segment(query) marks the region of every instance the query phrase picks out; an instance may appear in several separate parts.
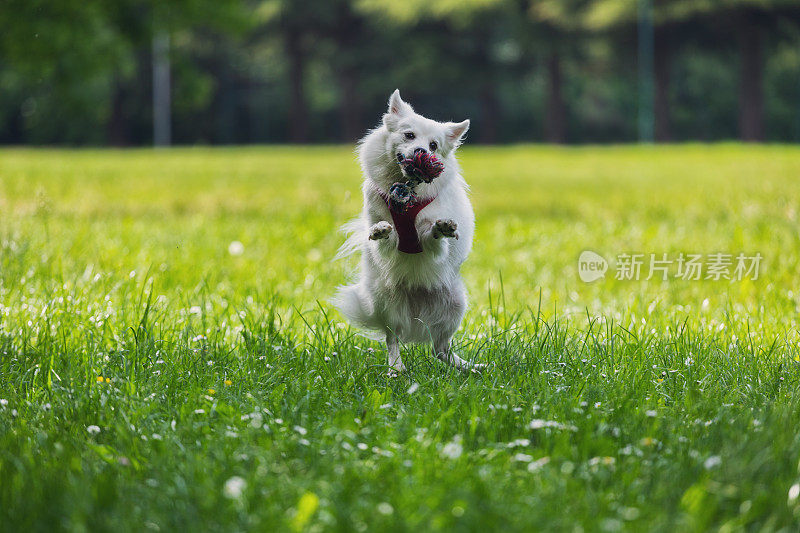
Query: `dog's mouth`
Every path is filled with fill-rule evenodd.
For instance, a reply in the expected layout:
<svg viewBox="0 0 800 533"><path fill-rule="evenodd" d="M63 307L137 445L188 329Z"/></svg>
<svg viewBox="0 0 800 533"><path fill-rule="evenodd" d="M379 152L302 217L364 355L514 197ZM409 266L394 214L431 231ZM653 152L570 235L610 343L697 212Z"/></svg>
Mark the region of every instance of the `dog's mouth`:
<svg viewBox="0 0 800 533"><path fill-rule="evenodd" d="M404 176L409 179L409 181L418 183L421 182L430 183L444 171L444 164L434 155L418 148L409 158L400 152L396 153L396 158Z"/></svg>

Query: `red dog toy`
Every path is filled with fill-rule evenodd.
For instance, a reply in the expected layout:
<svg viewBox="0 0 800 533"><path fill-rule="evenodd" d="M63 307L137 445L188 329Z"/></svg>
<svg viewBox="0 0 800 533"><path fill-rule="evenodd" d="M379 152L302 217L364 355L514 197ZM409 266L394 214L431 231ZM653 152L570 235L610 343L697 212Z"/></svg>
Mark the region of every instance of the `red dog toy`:
<svg viewBox="0 0 800 533"><path fill-rule="evenodd" d="M410 206L418 204L419 200L414 191L415 186L422 181L429 184L444 171L444 165L436 156L418 148L411 158L400 159L398 163L410 179L406 182L396 182L391 186L388 197L388 202L391 210L396 213L405 213Z"/></svg>
<svg viewBox="0 0 800 533"><path fill-rule="evenodd" d="M417 150L411 158L404 159L398 162L408 175L414 177L427 183L431 182L443 172L444 168L444 164L434 155L422 150Z"/></svg>

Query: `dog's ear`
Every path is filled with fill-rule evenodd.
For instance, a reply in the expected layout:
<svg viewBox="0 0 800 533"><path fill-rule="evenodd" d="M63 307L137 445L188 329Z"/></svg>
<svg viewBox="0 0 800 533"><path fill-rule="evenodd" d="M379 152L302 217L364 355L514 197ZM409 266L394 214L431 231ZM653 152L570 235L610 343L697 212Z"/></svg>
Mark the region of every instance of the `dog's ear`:
<svg viewBox="0 0 800 533"><path fill-rule="evenodd" d="M407 114L413 113L413 108L409 104L402 100L400 93L398 88L391 95L389 100L387 113L394 114L399 116L403 116Z"/></svg>
<svg viewBox="0 0 800 533"><path fill-rule="evenodd" d="M459 123L446 122L445 125L446 137L448 142L453 148L457 148L461 143L470 125L470 120L468 119Z"/></svg>
<svg viewBox="0 0 800 533"><path fill-rule="evenodd" d="M402 100L398 89L396 89L389 98L387 113L383 116L383 121L387 128L391 130L396 126L400 118L413 113L413 108L407 103Z"/></svg>

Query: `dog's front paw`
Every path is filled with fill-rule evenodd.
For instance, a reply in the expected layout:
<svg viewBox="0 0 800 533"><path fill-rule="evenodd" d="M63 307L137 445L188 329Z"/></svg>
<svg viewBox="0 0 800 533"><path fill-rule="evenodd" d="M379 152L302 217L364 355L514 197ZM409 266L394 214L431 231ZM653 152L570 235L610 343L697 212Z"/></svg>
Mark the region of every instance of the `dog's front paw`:
<svg viewBox="0 0 800 533"><path fill-rule="evenodd" d="M433 236L437 239L441 237L445 237L458 239L459 235L457 230L457 226L456 222L450 219L440 219L435 222L433 230Z"/></svg>
<svg viewBox="0 0 800 533"><path fill-rule="evenodd" d="M369 240L377 240L384 239L388 238L393 228L392 225L385 221L380 221L372 226L370 229Z"/></svg>

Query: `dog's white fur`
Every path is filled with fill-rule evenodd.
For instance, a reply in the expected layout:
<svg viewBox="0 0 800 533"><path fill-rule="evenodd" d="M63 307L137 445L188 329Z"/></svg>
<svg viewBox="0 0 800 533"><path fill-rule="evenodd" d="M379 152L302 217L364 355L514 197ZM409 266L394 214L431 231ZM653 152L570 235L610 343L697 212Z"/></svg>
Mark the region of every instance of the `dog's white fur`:
<svg viewBox="0 0 800 533"><path fill-rule="evenodd" d="M475 369L481 366L470 364L451 352L450 342L462 319L467 306L467 295L459 270L471 250L474 227L474 215L467 193L468 187L461 175L455 153L469 127L469 121L440 123L418 115L396 90L389 99L389 106L381 125L367 134L360 142L359 157L364 177L363 190L364 206L360 217L345 226L350 236L339 252L339 257L361 251L360 276L356 284L340 287L333 304L355 325L386 337L389 373L405 371L399 350L399 342L431 342L438 358L460 369ZM398 251L398 237L392 226L391 214L380 192L387 195L392 184L407 179L397 162L397 156L410 157L417 148L429 149L432 141L439 145L434 152L444 164L444 171L430 183L420 183L415 190L419 198L436 198L418 213L415 223L423 252L409 255ZM408 131L415 135L411 141L405 137Z"/></svg>

